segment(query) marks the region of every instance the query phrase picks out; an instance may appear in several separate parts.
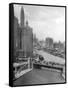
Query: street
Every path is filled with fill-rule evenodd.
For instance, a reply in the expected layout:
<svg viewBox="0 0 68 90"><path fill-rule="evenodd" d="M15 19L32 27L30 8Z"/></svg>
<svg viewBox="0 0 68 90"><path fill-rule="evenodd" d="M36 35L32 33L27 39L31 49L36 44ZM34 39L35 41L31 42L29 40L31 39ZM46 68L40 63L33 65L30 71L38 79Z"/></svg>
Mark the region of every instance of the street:
<svg viewBox="0 0 68 90"><path fill-rule="evenodd" d="M17 86L22 85L29 85L38 84L42 84L55 83L61 83L65 82L64 78L60 76L60 73L55 71L53 71L46 69L41 69L43 70L39 69L33 69L33 70L25 74L16 80L15 80L13 84L15 85L13 86L15 86L19 85Z"/></svg>
<svg viewBox="0 0 68 90"><path fill-rule="evenodd" d="M57 63L64 64L65 64L65 59L55 56L49 53L45 52L42 50L36 50L36 52L38 55L42 55L44 58L44 60L48 62L48 61Z"/></svg>

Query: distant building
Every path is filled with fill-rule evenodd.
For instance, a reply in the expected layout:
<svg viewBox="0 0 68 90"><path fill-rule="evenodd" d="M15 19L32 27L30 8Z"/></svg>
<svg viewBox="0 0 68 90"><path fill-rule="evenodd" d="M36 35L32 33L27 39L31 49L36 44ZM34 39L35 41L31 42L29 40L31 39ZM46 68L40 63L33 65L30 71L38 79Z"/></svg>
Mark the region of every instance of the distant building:
<svg viewBox="0 0 68 90"><path fill-rule="evenodd" d="M54 49L58 50L57 49L59 48L59 45L56 41L53 45Z"/></svg>
<svg viewBox="0 0 68 90"><path fill-rule="evenodd" d="M39 42L36 36L36 34L33 34L33 48L39 48Z"/></svg>
<svg viewBox="0 0 68 90"><path fill-rule="evenodd" d="M49 37L47 39L46 37L45 43L45 47L51 49L53 48L53 39Z"/></svg>
<svg viewBox="0 0 68 90"><path fill-rule="evenodd" d="M65 48L64 43L61 43L60 40L57 44L56 41L53 46L54 46L54 49L58 50L60 52L65 52Z"/></svg>
<svg viewBox="0 0 68 90"><path fill-rule="evenodd" d="M40 44L41 48L45 48L45 41L41 40L40 42L39 40L39 46Z"/></svg>
<svg viewBox="0 0 68 90"><path fill-rule="evenodd" d="M23 29L25 23L25 19L24 10L22 6L20 16L20 25Z"/></svg>

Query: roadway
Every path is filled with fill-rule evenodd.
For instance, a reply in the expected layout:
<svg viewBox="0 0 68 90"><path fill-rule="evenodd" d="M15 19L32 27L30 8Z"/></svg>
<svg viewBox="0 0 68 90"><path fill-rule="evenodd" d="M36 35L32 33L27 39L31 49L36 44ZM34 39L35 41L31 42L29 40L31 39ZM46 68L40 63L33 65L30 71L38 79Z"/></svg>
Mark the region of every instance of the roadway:
<svg viewBox="0 0 68 90"><path fill-rule="evenodd" d="M48 69L41 69L43 70L39 69L33 69L33 70L25 74L16 80L15 80L13 84L15 85L13 86L25 85L29 85L38 84L42 84L55 83L62 83L66 81L64 79L61 75L60 77L60 73L55 71L52 71Z"/></svg>
<svg viewBox="0 0 68 90"><path fill-rule="evenodd" d="M65 64L65 59L63 58L61 58L57 56L52 55L49 53L45 52L42 50L36 50L36 54L43 56L45 61L49 62L53 62L61 64Z"/></svg>
<svg viewBox="0 0 68 90"><path fill-rule="evenodd" d="M19 78L13 82L14 86L24 85L28 85L41 84L55 83L64 83L65 82L64 78L60 75L60 73L54 70L54 71L46 68L44 69L38 69L32 68L34 69L30 71L23 75ZM64 64L65 62L65 60L61 58L51 55L45 52L45 53L41 51L37 51L38 54L42 54L45 58L46 61L54 61Z"/></svg>

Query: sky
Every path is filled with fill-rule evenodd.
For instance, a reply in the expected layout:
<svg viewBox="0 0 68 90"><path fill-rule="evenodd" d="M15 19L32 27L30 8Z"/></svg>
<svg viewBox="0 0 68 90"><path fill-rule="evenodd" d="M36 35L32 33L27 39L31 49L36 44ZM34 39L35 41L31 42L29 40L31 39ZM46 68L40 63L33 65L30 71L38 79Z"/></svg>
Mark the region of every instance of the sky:
<svg viewBox="0 0 68 90"><path fill-rule="evenodd" d="M25 15L25 21L28 20L29 24L29 26L33 29L33 33L35 33L37 38L40 40L45 40L46 37L50 37L53 38L54 41L58 42L59 41L64 42L65 40L65 8L63 7L57 7L43 6L39 6L25 5L14 5L14 14L18 19L20 24L20 11L22 6L23 6Z"/></svg>

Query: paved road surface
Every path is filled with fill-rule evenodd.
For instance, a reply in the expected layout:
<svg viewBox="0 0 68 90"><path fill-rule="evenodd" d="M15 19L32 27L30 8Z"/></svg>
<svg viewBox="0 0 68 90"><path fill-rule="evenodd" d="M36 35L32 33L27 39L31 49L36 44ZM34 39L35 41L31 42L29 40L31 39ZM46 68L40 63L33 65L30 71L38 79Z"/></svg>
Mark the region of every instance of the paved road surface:
<svg viewBox="0 0 68 90"><path fill-rule="evenodd" d="M59 83L64 82L66 81L62 78L64 77L61 77L59 72L51 71L47 69L43 70L39 69L33 69L33 70L25 74L19 78L15 81L14 82L15 87L17 85L24 85L37 84L41 84L54 83Z"/></svg>
<svg viewBox="0 0 68 90"><path fill-rule="evenodd" d="M57 63L64 64L65 64L65 59L63 58L59 58L61 57L55 56L53 55L43 51L44 50L36 50L36 53L43 56L45 61L47 61L48 63L48 61Z"/></svg>

